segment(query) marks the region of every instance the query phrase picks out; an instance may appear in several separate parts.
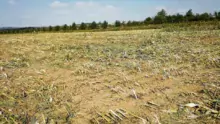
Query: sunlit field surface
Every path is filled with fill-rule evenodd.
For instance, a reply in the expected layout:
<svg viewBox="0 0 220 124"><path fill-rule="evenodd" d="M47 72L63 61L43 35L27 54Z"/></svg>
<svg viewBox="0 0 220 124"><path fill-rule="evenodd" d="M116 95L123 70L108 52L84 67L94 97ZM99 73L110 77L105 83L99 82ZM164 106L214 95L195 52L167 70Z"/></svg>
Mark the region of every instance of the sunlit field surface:
<svg viewBox="0 0 220 124"><path fill-rule="evenodd" d="M42 124L46 123L50 124L59 123L94 123L98 124L113 123L131 124L138 123L146 124L151 123L220 123L220 117L220 30L188 31L173 31L167 32L164 30L134 30L130 31L111 31L107 32L43 33L4 35L0 35L0 123L37 123Z"/></svg>

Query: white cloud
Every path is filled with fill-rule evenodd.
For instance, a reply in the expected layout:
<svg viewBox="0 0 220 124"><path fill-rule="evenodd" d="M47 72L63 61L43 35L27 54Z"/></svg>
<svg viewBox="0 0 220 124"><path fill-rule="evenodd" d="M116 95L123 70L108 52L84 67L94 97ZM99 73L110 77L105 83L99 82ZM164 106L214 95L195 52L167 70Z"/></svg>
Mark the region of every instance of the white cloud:
<svg viewBox="0 0 220 124"><path fill-rule="evenodd" d="M56 1L49 5L50 9L50 18L54 20L50 22L53 22L54 24L53 25L65 23L70 24L73 22L79 23L83 22L100 21L109 20L107 21L113 22L113 21L122 19L122 13L121 9L115 6L108 4L104 4L97 2L92 1L82 2L83 1L60 3L62 2ZM61 15L62 17L62 18L60 17Z"/></svg>
<svg viewBox="0 0 220 124"><path fill-rule="evenodd" d="M208 12L219 11L219 6L220 0L208 0L210 1L204 0L176 0L176 2L165 2L166 4L159 2L161 4L149 4L145 0L134 2L128 2L128 5L126 0L118 2L119 1L112 1L108 0L104 1L96 0L37 0L39 5L30 4L29 7L24 7L19 9L15 8L17 11L12 11L13 8L8 7L4 10L0 11L0 14L4 16L4 18L0 18L0 26L38 26L45 25L43 26L51 25L55 25L70 24L73 22L79 23L83 22L100 21L107 20L110 24L116 20L143 20L147 17L152 17L156 15L156 13L162 9L166 10L168 14L177 13L185 14L186 10L193 9L194 13ZM18 4L22 5L30 0L3 0L8 4L12 6ZM45 8L44 4L47 3L41 1L51 1ZM161 0L154 0L157 1Z"/></svg>
<svg viewBox="0 0 220 124"><path fill-rule="evenodd" d="M8 3L12 5L16 4L16 1L14 0L8 0Z"/></svg>
<svg viewBox="0 0 220 124"><path fill-rule="evenodd" d="M118 9L118 8L112 5L107 5L109 4L105 5L101 4L97 2L89 1L90 2L85 2L79 1L81 2L76 2L74 3L74 7L78 9L91 10L99 11L100 10L114 10ZM89 12L92 14L94 13Z"/></svg>
<svg viewBox="0 0 220 124"><path fill-rule="evenodd" d="M67 3L61 2L59 1L55 1L51 3L50 6L52 8L64 8L69 6L69 4Z"/></svg>
<svg viewBox="0 0 220 124"><path fill-rule="evenodd" d="M90 1L88 2L77 1L79 2L75 2L75 6L78 7L84 7L82 8L89 7L94 7L100 4Z"/></svg>

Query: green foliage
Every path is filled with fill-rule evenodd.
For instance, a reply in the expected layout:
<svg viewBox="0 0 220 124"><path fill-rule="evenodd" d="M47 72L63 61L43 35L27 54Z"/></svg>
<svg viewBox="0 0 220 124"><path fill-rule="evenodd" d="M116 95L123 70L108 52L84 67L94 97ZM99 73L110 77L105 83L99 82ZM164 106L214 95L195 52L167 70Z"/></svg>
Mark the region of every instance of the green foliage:
<svg viewBox="0 0 220 124"><path fill-rule="evenodd" d="M137 21L132 21L132 26L137 26L141 25L141 22Z"/></svg>
<svg viewBox="0 0 220 124"><path fill-rule="evenodd" d="M79 28L81 30L85 30L87 27L87 25L83 22L82 22Z"/></svg>
<svg viewBox="0 0 220 124"><path fill-rule="evenodd" d="M51 31L53 30L52 26L49 26L48 30Z"/></svg>
<svg viewBox="0 0 220 124"><path fill-rule="evenodd" d="M121 25L124 26L126 26L126 21L122 21Z"/></svg>
<svg viewBox="0 0 220 124"><path fill-rule="evenodd" d="M132 26L132 22L130 21L128 21L127 24L127 26Z"/></svg>
<svg viewBox="0 0 220 124"><path fill-rule="evenodd" d="M63 31L69 30L68 29L68 25L66 24L65 23L62 27Z"/></svg>
<svg viewBox="0 0 220 124"><path fill-rule="evenodd" d="M121 22L118 20L116 20L115 23L115 27L120 27L121 26Z"/></svg>
<svg viewBox="0 0 220 124"><path fill-rule="evenodd" d="M174 21L180 23L178 22L183 22L184 20L184 16L178 13L177 15L174 15Z"/></svg>
<svg viewBox="0 0 220 124"><path fill-rule="evenodd" d="M219 20L220 20L220 10L219 12L215 11L217 12L214 12L214 17Z"/></svg>
<svg viewBox="0 0 220 124"><path fill-rule="evenodd" d="M185 17L186 21L193 21L194 19L194 15L192 11L192 9L191 9L187 11Z"/></svg>
<svg viewBox="0 0 220 124"><path fill-rule="evenodd" d="M109 22L105 21L101 24L101 26L103 29L107 29L108 25L108 23Z"/></svg>
<svg viewBox="0 0 220 124"><path fill-rule="evenodd" d="M210 19L210 15L208 13L204 13L200 15L200 20L208 21Z"/></svg>
<svg viewBox="0 0 220 124"><path fill-rule="evenodd" d="M94 20L89 26L90 29L97 29L98 26L96 22Z"/></svg>
<svg viewBox="0 0 220 124"><path fill-rule="evenodd" d="M145 19L144 22L146 24L151 24L153 20L151 19L153 18L149 17Z"/></svg>
<svg viewBox="0 0 220 124"><path fill-rule="evenodd" d="M48 30L47 29L46 27L42 27L42 31L44 32Z"/></svg>
<svg viewBox="0 0 220 124"><path fill-rule="evenodd" d="M72 23L71 28L73 30L77 30L77 28L76 23Z"/></svg>
<svg viewBox="0 0 220 124"><path fill-rule="evenodd" d="M163 8L162 10L158 12L154 19L154 23L156 24L160 24L168 22L167 21L167 17L166 19L167 14L165 10Z"/></svg>
<svg viewBox="0 0 220 124"><path fill-rule="evenodd" d="M220 23L218 21L214 22L216 21L211 21L207 22L203 21L204 22L192 22L184 23L172 24L168 24L164 25L163 30L168 32L172 32L187 31L199 31L214 30L218 30L220 26Z"/></svg>
<svg viewBox="0 0 220 124"><path fill-rule="evenodd" d="M60 26L58 25L54 27L54 31L59 31L60 30Z"/></svg>

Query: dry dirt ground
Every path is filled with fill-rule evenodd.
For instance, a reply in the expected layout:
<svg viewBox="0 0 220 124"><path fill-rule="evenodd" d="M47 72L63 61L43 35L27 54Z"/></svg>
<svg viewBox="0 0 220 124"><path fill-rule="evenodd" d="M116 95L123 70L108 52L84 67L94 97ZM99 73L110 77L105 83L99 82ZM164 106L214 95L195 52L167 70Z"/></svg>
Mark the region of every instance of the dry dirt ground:
<svg viewBox="0 0 220 124"><path fill-rule="evenodd" d="M132 123L143 123L141 124L153 123L219 123L220 97L220 31L195 31L165 32L161 30L138 30L131 31L72 33L48 33L30 34L0 35L0 123L76 123L120 123L125 124Z"/></svg>

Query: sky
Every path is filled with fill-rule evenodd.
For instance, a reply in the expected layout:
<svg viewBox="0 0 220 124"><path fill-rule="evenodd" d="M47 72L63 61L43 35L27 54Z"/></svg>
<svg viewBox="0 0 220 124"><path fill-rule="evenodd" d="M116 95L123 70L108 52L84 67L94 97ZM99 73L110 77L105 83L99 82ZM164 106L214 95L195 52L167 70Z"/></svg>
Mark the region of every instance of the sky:
<svg viewBox="0 0 220 124"><path fill-rule="evenodd" d="M126 21L131 20L143 20L147 17L153 17L159 10L164 9L166 10L168 14L174 14L178 13L185 14L186 10L192 9L194 13L198 13L207 12L213 13L215 11L220 11L220 0L0 0L0 27L13 27L36 26L42 26L70 24L74 22L78 24L82 22L102 21L106 20L110 22L110 23L116 20L122 20Z"/></svg>

